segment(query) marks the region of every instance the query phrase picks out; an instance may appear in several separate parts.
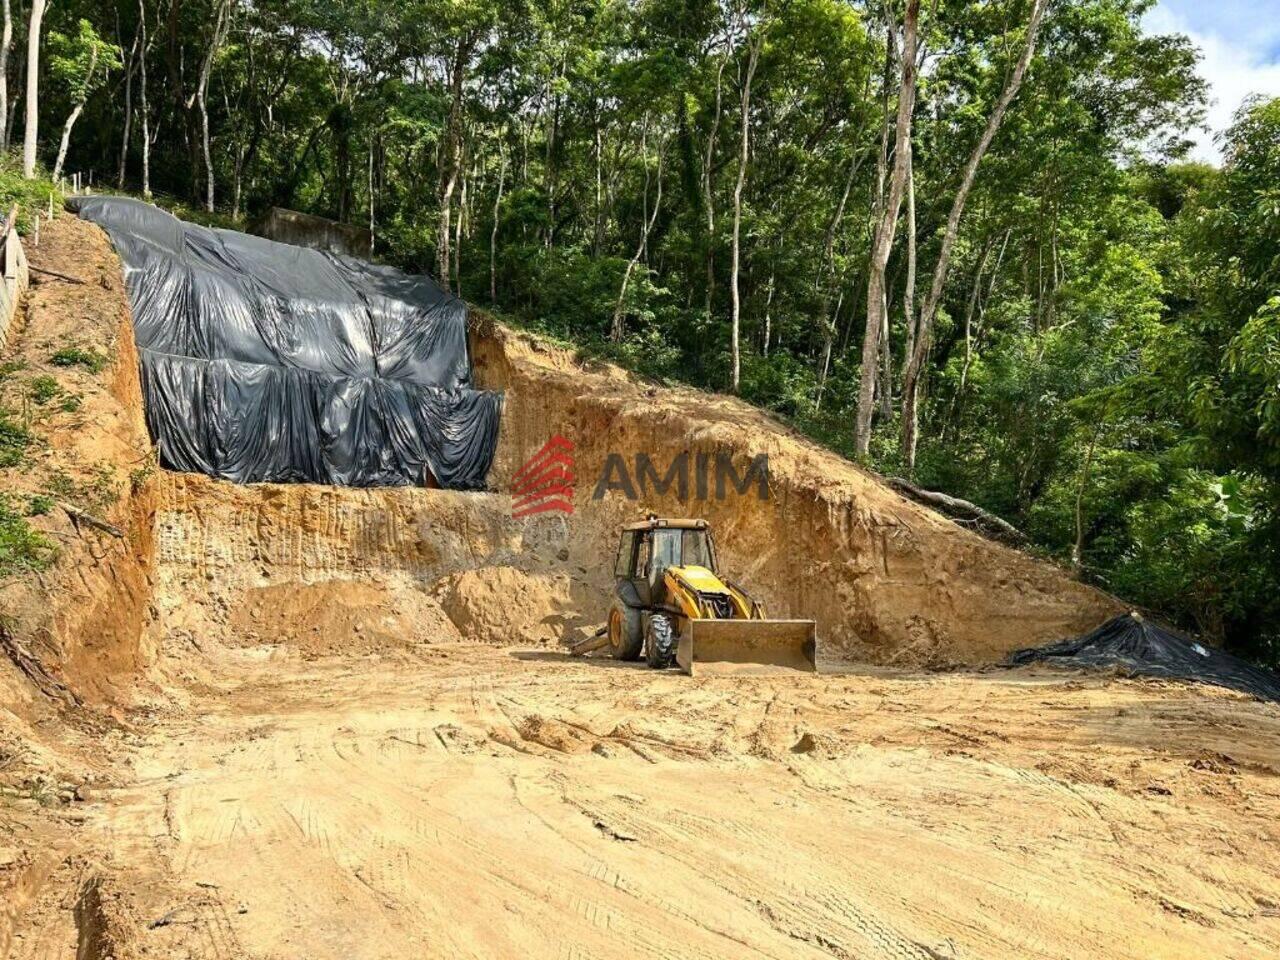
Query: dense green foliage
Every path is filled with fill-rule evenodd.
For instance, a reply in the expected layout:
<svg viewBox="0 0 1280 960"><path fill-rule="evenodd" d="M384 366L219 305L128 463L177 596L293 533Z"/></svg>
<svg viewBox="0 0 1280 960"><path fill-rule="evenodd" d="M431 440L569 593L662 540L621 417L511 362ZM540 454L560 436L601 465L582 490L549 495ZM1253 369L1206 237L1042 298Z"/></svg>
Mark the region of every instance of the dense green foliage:
<svg viewBox="0 0 1280 960"><path fill-rule="evenodd" d="M47 538L30 527L23 515L9 496L0 493L0 579L19 572L43 570L51 563L57 552L54 544ZM34 507L48 509L44 503L35 503ZM26 512L33 515L34 509L29 505Z"/></svg>
<svg viewBox="0 0 1280 960"><path fill-rule="evenodd" d="M434 274L465 297L651 373L720 390L731 387L734 315L742 344L740 394L850 453L872 234L883 212L899 89L896 56L904 3L878 0L302 0L146 0L104 4L70 0L52 7L49 30L80 37L82 17L120 50L120 67L102 75L74 132L67 167L237 221L279 204L373 227L379 257ZM1205 97L1187 38L1142 34L1147 0L1055 0L1048 9L1028 74L981 164L959 227L925 370L917 482L971 499L1022 527L1042 551L1078 565L1086 576L1266 662L1280 654L1280 199L1280 104L1246 103L1228 137L1222 170L1179 162ZM1026 37L1030 0L943 0L923 5L912 158L918 261L914 300L924 299L961 174ZM870 460L886 472L904 471L898 425L907 336L908 206L888 266L889 337ZM67 95L47 100L41 157L52 158ZM142 126L150 136L144 182Z"/></svg>

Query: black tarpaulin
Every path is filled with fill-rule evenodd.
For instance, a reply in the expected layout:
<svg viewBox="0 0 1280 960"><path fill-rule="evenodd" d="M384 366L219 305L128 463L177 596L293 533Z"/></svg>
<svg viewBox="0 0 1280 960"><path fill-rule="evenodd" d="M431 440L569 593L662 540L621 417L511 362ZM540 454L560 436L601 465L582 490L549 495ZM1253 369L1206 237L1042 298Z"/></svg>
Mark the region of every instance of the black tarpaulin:
<svg viewBox="0 0 1280 960"><path fill-rule="evenodd" d="M186 223L151 205L124 197L78 197L68 203L78 214L106 229L123 261L140 356L147 421L164 466L242 482L290 481L359 486L422 484L427 470L443 488L482 488L495 451L502 395L472 388L464 302L443 292L431 279L321 251Z"/></svg>
<svg viewBox="0 0 1280 960"><path fill-rule="evenodd" d="M1128 614L1113 618L1089 633L1040 648L1022 650L1010 655L1009 664L1014 665L1042 662L1073 666L1121 668L1133 674L1198 681L1230 688L1269 700L1280 701L1280 676L1218 649L1202 644L1173 631L1151 623L1139 615Z"/></svg>

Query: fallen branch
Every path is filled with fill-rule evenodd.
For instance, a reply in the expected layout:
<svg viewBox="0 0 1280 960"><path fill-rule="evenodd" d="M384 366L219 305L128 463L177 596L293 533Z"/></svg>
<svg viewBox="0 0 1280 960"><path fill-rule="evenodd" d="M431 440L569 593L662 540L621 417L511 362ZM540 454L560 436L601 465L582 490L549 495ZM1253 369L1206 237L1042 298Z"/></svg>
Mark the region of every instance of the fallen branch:
<svg viewBox="0 0 1280 960"><path fill-rule="evenodd" d="M108 534L118 539L123 539L126 535L120 528L86 513L78 508L58 500L57 505L77 524L82 523Z"/></svg>
<svg viewBox="0 0 1280 960"><path fill-rule="evenodd" d="M903 493L918 501L937 508L946 513L956 513L967 515L972 521L983 524L1014 542L1025 543L1028 539L1025 534L1001 518L966 500L935 491L924 490L901 478L889 477L884 480L890 487Z"/></svg>
<svg viewBox="0 0 1280 960"><path fill-rule="evenodd" d="M28 269L34 272L50 276L73 284L86 285L88 282L82 279L55 271L28 264Z"/></svg>
<svg viewBox="0 0 1280 960"><path fill-rule="evenodd" d="M14 637L9 632L4 624L0 621L0 651L40 690L47 696L60 701L69 707L78 706L81 702L78 696L56 677Z"/></svg>

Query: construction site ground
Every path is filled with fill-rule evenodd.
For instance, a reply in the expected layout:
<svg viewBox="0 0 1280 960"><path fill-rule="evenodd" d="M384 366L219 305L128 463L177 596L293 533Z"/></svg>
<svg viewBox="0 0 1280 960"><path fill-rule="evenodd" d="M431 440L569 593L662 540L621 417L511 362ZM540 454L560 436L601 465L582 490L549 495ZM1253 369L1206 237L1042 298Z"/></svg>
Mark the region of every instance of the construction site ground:
<svg viewBox="0 0 1280 960"><path fill-rule="evenodd" d="M730 398L657 388L500 327L479 331L473 351L479 380L508 392L492 493L231 484L158 470L150 463L119 266L97 229L63 217L46 226L33 262L92 282L36 285L7 358L24 364L6 390L47 373L80 399L32 420L43 441L0 479L16 497L50 488L117 529L118 537L54 509L30 521L63 548L54 567L0 585L0 958L311 960L382 958L1096 958L1269 958L1280 952L1280 707L1209 686L997 666L1010 650L1088 629L1124 607L1052 566L985 540L893 494L877 480ZM647 509L707 514L718 534L722 561L781 615L818 617L825 671L815 676L700 678L564 653L560 641L589 633L606 609L617 525ZM680 451L769 452L772 500L693 504L592 498L590 485L609 451L643 449L662 461ZM574 440L581 483L573 517L512 518L506 482L554 431ZM63 341L111 355L100 374L51 368L44 361Z"/></svg>
<svg viewBox="0 0 1280 960"><path fill-rule="evenodd" d="M14 957L121 956L248 958L540 957L1259 958L1279 955L1280 723L1274 712L1239 696L1183 686L1004 672L918 675L878 671L819 677L693 680L608 661L571 660L558 653L462 643L433 647L424 655L308 659L256 649L221 652L204 678L110 736L110 783L66 807L60 861L19 928Z"/></svg>

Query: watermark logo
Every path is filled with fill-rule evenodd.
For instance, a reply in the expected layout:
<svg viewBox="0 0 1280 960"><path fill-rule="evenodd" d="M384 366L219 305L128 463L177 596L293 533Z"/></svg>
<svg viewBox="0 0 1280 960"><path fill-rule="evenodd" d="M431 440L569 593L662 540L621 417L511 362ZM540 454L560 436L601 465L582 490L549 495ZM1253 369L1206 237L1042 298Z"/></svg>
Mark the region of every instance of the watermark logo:
<svg viewBox="0 0 1280 960"><path fill-rule="evenodd" d="M662 471L649 454L642 452L634 454L633 469L624 456L615 452L608 455L592 496L592 500L602 500L611 490L620 493L629 500L637 500L641 496L673 494L680 502L714 500L723 501L732 494L742 497L753 493L758 500L769 500L768 454L757 454L743 464L743 470L728 453L721 452L714 455L702 452L691 455L687 450L673 457Z"/></svg>
<svg viewBox="0 0 1280 960"><path fill-rule="evenodd" d="M557 433L520 467L512 479L512 517L519 518L552 511L570 514L574 512L573 502L575 478L574 472L573 443Z"/></svg>
<svg viewBox="0 0 1280 960"><path fill-rule="evenodd" d="M630 500L660 496L673 496L681 502L716 500L752 496L761 501L770 499L768 454L760 454L736 459L727 453L691 453L686 451L661 464L647 452L637 452L630 458L616 452L608 453L592 493L592 500L602 500L611 492ZM557 433L520 467L512 479L512 517L520 518L553 511L568 514L574 514L573 500L575 491L574 444Z"/></svg>

